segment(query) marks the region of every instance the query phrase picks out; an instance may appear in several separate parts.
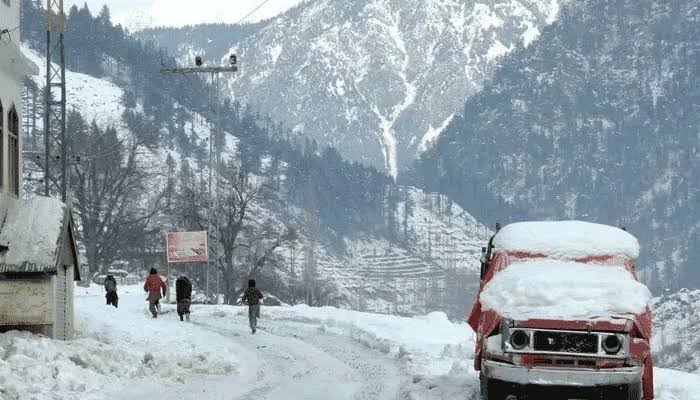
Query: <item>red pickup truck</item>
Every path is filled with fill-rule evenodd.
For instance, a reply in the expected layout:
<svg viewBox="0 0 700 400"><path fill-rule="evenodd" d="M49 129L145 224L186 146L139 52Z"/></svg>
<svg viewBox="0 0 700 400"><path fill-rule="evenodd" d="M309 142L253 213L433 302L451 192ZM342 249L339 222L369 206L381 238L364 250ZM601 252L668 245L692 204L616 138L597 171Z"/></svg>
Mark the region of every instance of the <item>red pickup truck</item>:
<svg viewBox="0 0 700 400"><path fill-rule="evenodd" d="M639 253L639 245L636 238L624 230L608 226L576 221L526 222L507 225L492 237L489 260L484 260L479 295L469 318L469 324L477 333L475 365L481 376L481 396L483 400L528 399L653 399L653 365L650 345L652 318L648 303L652 294L636 277L634 262Z"/></svg>

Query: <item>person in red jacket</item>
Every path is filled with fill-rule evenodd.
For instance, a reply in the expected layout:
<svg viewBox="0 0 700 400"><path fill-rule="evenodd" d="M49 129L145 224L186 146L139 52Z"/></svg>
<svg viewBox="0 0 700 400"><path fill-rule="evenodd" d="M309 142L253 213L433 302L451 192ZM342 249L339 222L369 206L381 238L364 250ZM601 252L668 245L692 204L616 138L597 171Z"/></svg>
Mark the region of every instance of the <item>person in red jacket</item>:
<svg viewBox="0 0 700 400"><path fill-rule="evenodd" d="M158 274L156 268L151 268L149 276L147 277L144 285L144 289L148 294L147 300L149 301L149 309L152 314L152 318L157 318L158 311L157 307L160 299L166 295L167 289L167 285Z"/></svg>

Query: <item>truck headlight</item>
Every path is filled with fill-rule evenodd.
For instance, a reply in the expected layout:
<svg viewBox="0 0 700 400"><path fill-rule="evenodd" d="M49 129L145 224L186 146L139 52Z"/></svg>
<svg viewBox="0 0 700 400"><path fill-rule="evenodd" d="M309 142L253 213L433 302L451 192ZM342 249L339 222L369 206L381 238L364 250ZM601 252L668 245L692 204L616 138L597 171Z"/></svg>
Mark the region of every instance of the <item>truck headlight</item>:
<svg viewBox="0 0 700 400"><path fill-rule="evenodd" d="M617 335L608 335L603 339L602 344L603 349L607 354L612 355L619 353L622 348L622 339Z"/></svg>
<svg viewBox="0 0 700 400"><path fill-rule="evenodd" d="M513 349L518 350L522 350L529 346L530 340L528 334L524 331L520 330L516 330L511 333L510 339L510 343Z"/></svg>

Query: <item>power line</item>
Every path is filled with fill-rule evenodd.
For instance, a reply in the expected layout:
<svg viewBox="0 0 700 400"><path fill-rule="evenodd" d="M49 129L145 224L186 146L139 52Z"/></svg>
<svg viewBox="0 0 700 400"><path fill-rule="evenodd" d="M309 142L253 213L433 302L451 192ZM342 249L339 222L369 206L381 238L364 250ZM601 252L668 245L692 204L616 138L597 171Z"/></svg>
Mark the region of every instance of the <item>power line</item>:
<svg viewBox="0 0 700 400"><path fill-rule="evenodd" d="M258 6L253 9L246 15L235 23L236 25L239 24L251 16L266 4L271 0L263 0Z"/></svg>
<svg viewBox="0 0 700 400"><path fill-rule="evenodd" d="M12 38L11 33L18 30L19 28L19 26L16 27L11 29L8 28L4 29L0 29L0 39L2 39L3 35L7 35L9 38L11 42L12 40Z"/></svg>

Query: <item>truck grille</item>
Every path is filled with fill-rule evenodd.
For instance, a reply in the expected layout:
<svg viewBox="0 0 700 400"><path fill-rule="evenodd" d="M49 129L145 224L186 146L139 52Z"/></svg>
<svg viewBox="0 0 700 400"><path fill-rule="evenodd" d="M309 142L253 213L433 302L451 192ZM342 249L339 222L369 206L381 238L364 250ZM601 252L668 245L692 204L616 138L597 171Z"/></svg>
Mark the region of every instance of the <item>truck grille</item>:
<svg viewBox="0 0 700 400"><path fill-rule="evenodd" d="M596 354L598 351L598 335L585 333L545 331L533 331L533 347L535 351L571 353L588 354Z"/></svg>

